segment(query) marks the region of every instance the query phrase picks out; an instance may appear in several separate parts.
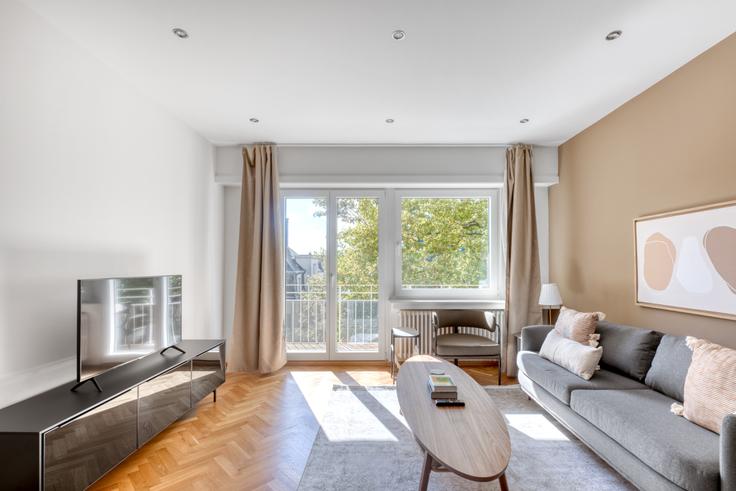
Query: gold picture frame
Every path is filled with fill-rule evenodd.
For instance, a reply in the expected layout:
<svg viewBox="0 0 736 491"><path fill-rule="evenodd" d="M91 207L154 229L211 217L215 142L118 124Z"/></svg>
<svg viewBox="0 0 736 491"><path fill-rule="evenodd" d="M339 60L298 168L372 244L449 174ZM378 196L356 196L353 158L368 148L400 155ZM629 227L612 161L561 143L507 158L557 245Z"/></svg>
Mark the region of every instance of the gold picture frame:
<svg viewBox="0 0 736 491"><path fill-rule="evenodd" d="M736 320L736 199L639 217L633 220L635 263L635 304L644 307L731 320Z"/></svg>

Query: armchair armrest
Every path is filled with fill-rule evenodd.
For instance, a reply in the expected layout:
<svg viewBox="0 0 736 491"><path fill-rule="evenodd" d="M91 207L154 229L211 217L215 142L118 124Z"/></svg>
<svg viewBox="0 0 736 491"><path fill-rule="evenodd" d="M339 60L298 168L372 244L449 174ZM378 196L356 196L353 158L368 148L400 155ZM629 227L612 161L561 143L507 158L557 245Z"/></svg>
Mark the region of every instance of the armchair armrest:
<svg viewBox="0 0 736 491"><path fill-rule="evenodd" d="M721 486L721 491L736 491L736 414L730 414L725 416L721 425L720 442L720 464Z"/></svg>
<svg viewBox="0 0 736 491"><path fill-rule="evenodd" d="M538 352L540 349L548 333L555 327L551 325L533 325L522 328L521 335L521 349L524 351L533 351Z"/></svg>

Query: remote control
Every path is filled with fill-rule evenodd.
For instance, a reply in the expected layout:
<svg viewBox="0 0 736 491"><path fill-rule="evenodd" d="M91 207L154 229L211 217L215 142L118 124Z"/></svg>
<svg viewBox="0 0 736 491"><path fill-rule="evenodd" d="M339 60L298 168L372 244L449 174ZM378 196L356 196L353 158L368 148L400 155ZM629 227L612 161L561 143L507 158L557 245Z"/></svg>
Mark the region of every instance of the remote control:
<svg viewBox="0 0 736 491"><path fill-rule="evenodd" d="M463 407L465 406L465 402L460 400L440 399L436 399L435 403L437 407Z"/></svg>

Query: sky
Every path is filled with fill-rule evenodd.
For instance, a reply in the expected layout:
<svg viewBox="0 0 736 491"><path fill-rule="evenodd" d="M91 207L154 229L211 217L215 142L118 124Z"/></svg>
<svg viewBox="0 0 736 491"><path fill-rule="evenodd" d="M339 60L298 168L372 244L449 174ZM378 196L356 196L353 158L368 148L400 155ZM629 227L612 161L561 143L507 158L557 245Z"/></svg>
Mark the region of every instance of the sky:
<svg viewBox="0 0 736 491"><path fill-rule="evenodd" d="M318 208L313 205L313 198L288 198L286 201L286 210L285 215L288 222L288 242L287 246L299 254L306 254L322 250L326 250L326 217L313 217Z"/></svg>

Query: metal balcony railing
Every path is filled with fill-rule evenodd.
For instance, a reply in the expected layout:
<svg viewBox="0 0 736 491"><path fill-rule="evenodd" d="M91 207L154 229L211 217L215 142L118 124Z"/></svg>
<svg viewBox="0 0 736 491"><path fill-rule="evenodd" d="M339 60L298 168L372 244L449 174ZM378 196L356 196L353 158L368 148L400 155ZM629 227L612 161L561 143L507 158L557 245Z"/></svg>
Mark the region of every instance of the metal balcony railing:
<svg viewBox="0 0 736 491"><path fill-rule="evenodd" d="M286 289L284 330L287 347L301 346L315 350L324 349L326 341L326 330L328 314L327 307L327 293L324 287L309 285L287 284ZM337 291L337 344L345 346L377 346L379 333L378 318L378 285L339 285Z"/></svg>

